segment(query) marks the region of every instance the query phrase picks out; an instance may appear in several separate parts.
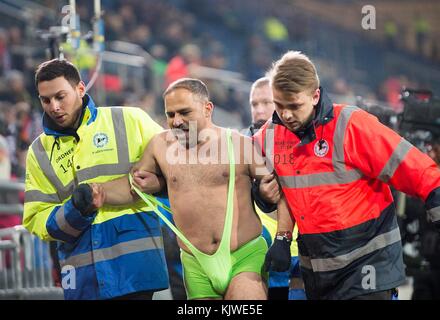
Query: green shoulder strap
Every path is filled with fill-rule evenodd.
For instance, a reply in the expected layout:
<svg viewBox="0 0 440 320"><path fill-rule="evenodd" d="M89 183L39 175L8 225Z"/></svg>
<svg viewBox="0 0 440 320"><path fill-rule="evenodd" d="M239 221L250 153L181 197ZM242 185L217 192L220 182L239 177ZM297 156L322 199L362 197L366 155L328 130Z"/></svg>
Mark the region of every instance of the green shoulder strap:
<svg viewBox="0 0 440 320"><path fill-rule="evenodd" d="M230 171L227 202L227 208L223 232L224 236L222 239L227 238L225 245L229 248L231 231L233 206L233 196L235 185L235 159L232 141L232 137L230 129L227 129L227 143ZM133 185L133 178L129 173L129 181L132 187L139 196L167 225L182 241L192 252L201 252L195 247L191 243L175 225L165 216L161 213L158 207L160 207L172 214L172 212L170 208L159 201L152 195L141 192L140 190Z"/></svg>
<svg viewBox="0 0 440 320"><path fill-rule="evenodd" d="M193 246L185 236L177 228L166 216L161 213L158 207L160 207L169 212L172 213L170 208L159 201L153 196L142 192L138 189L132 184L133 179L131 175L129 175L129 180L132 187L142 200L160 217L175 234L184 242L186 246L192 250Z"/></svg>

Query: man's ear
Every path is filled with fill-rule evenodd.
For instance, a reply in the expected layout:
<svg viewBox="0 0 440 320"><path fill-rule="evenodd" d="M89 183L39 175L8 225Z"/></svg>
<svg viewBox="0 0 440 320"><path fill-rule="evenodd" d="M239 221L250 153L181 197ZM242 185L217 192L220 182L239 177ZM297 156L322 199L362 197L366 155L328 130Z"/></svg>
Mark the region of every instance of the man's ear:
<svg viewBox="0 0 440 320"><path fill-rule="evenodd" d="M214 106L212 102L208 101L204 106L204 116L208 118L212 116L212 114Z"/></svg>
<svg viewBox="0 0 440 320"><path fill-rule="evenodd" d="M318 104L320 97L320 90L319 88L315 90L312 97L313 105L314 106L316 106Z"/></svg>
<svg viewBox="0 0 440 320"><path fill-rule="evenodd" d="M82 81L80 81L77 86L77 89L79 94L82 99L86 93L86 86L84 82Z"/></svg>

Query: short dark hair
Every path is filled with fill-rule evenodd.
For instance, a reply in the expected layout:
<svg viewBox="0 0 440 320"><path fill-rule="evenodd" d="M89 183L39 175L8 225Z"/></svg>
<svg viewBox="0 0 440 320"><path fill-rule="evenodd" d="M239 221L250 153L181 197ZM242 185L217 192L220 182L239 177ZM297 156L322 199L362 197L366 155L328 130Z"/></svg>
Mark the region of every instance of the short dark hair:
<svg viewBox="0 0 440 320"><path fill-rule="evenodd" d="M70 62L66 60L54 59L41 63L37 68L35 76L35 86L37 87L40 82L46 81L50 81L54 79L60 77L64 77L74 88L81 80L80 75L78 69Z"/></svg>
<svg viewBox="0 0 440 320"><path fill-rule="evenodd" d="M202 81L198 79L188 78L182 78L177 80L170 84L163 94L163 98L170 93L175 90L180 89L185 89L189 91L195 95L203 101L209 101L209 92L206 85Z"/></svg>

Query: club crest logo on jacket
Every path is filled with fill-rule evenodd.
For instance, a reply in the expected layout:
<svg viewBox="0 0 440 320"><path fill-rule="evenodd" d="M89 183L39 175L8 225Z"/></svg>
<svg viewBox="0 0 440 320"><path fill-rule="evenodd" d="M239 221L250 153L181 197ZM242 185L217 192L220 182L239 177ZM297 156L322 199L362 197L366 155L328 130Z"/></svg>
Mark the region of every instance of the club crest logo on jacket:
<svg viewBox="0 0 440 320"><path fill-rule="evenodd" d="M103 133L98 133L93 137L93 141L94 145L98 148L101 148L105 146L108 142L109 139L108 138L107 134Z"/></svg>
<svg viewBox="0 0 440 320"><path fill-rule="evenodd" d="M319 157L323 157L328 153L329 149L329 145L327 141L323 139L318 141L317 141L314 146L314 151L315 155Z"/></svg>

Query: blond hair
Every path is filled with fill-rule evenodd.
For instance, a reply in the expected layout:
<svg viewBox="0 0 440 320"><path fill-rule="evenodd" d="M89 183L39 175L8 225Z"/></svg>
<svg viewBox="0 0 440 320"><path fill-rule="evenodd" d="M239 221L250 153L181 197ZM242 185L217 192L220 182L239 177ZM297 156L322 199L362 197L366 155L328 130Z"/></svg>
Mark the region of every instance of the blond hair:
<svg viewBox="0 0 440 320"><path fill-rule="evenodd" d="M312 93L319 88L320 82L315 66L309 58L304 54L298 51L287 51L278 61L274 62L271 69L267 72L266 76L270 79L272 87L287 94L296 94L305 91Z"/></svg>

